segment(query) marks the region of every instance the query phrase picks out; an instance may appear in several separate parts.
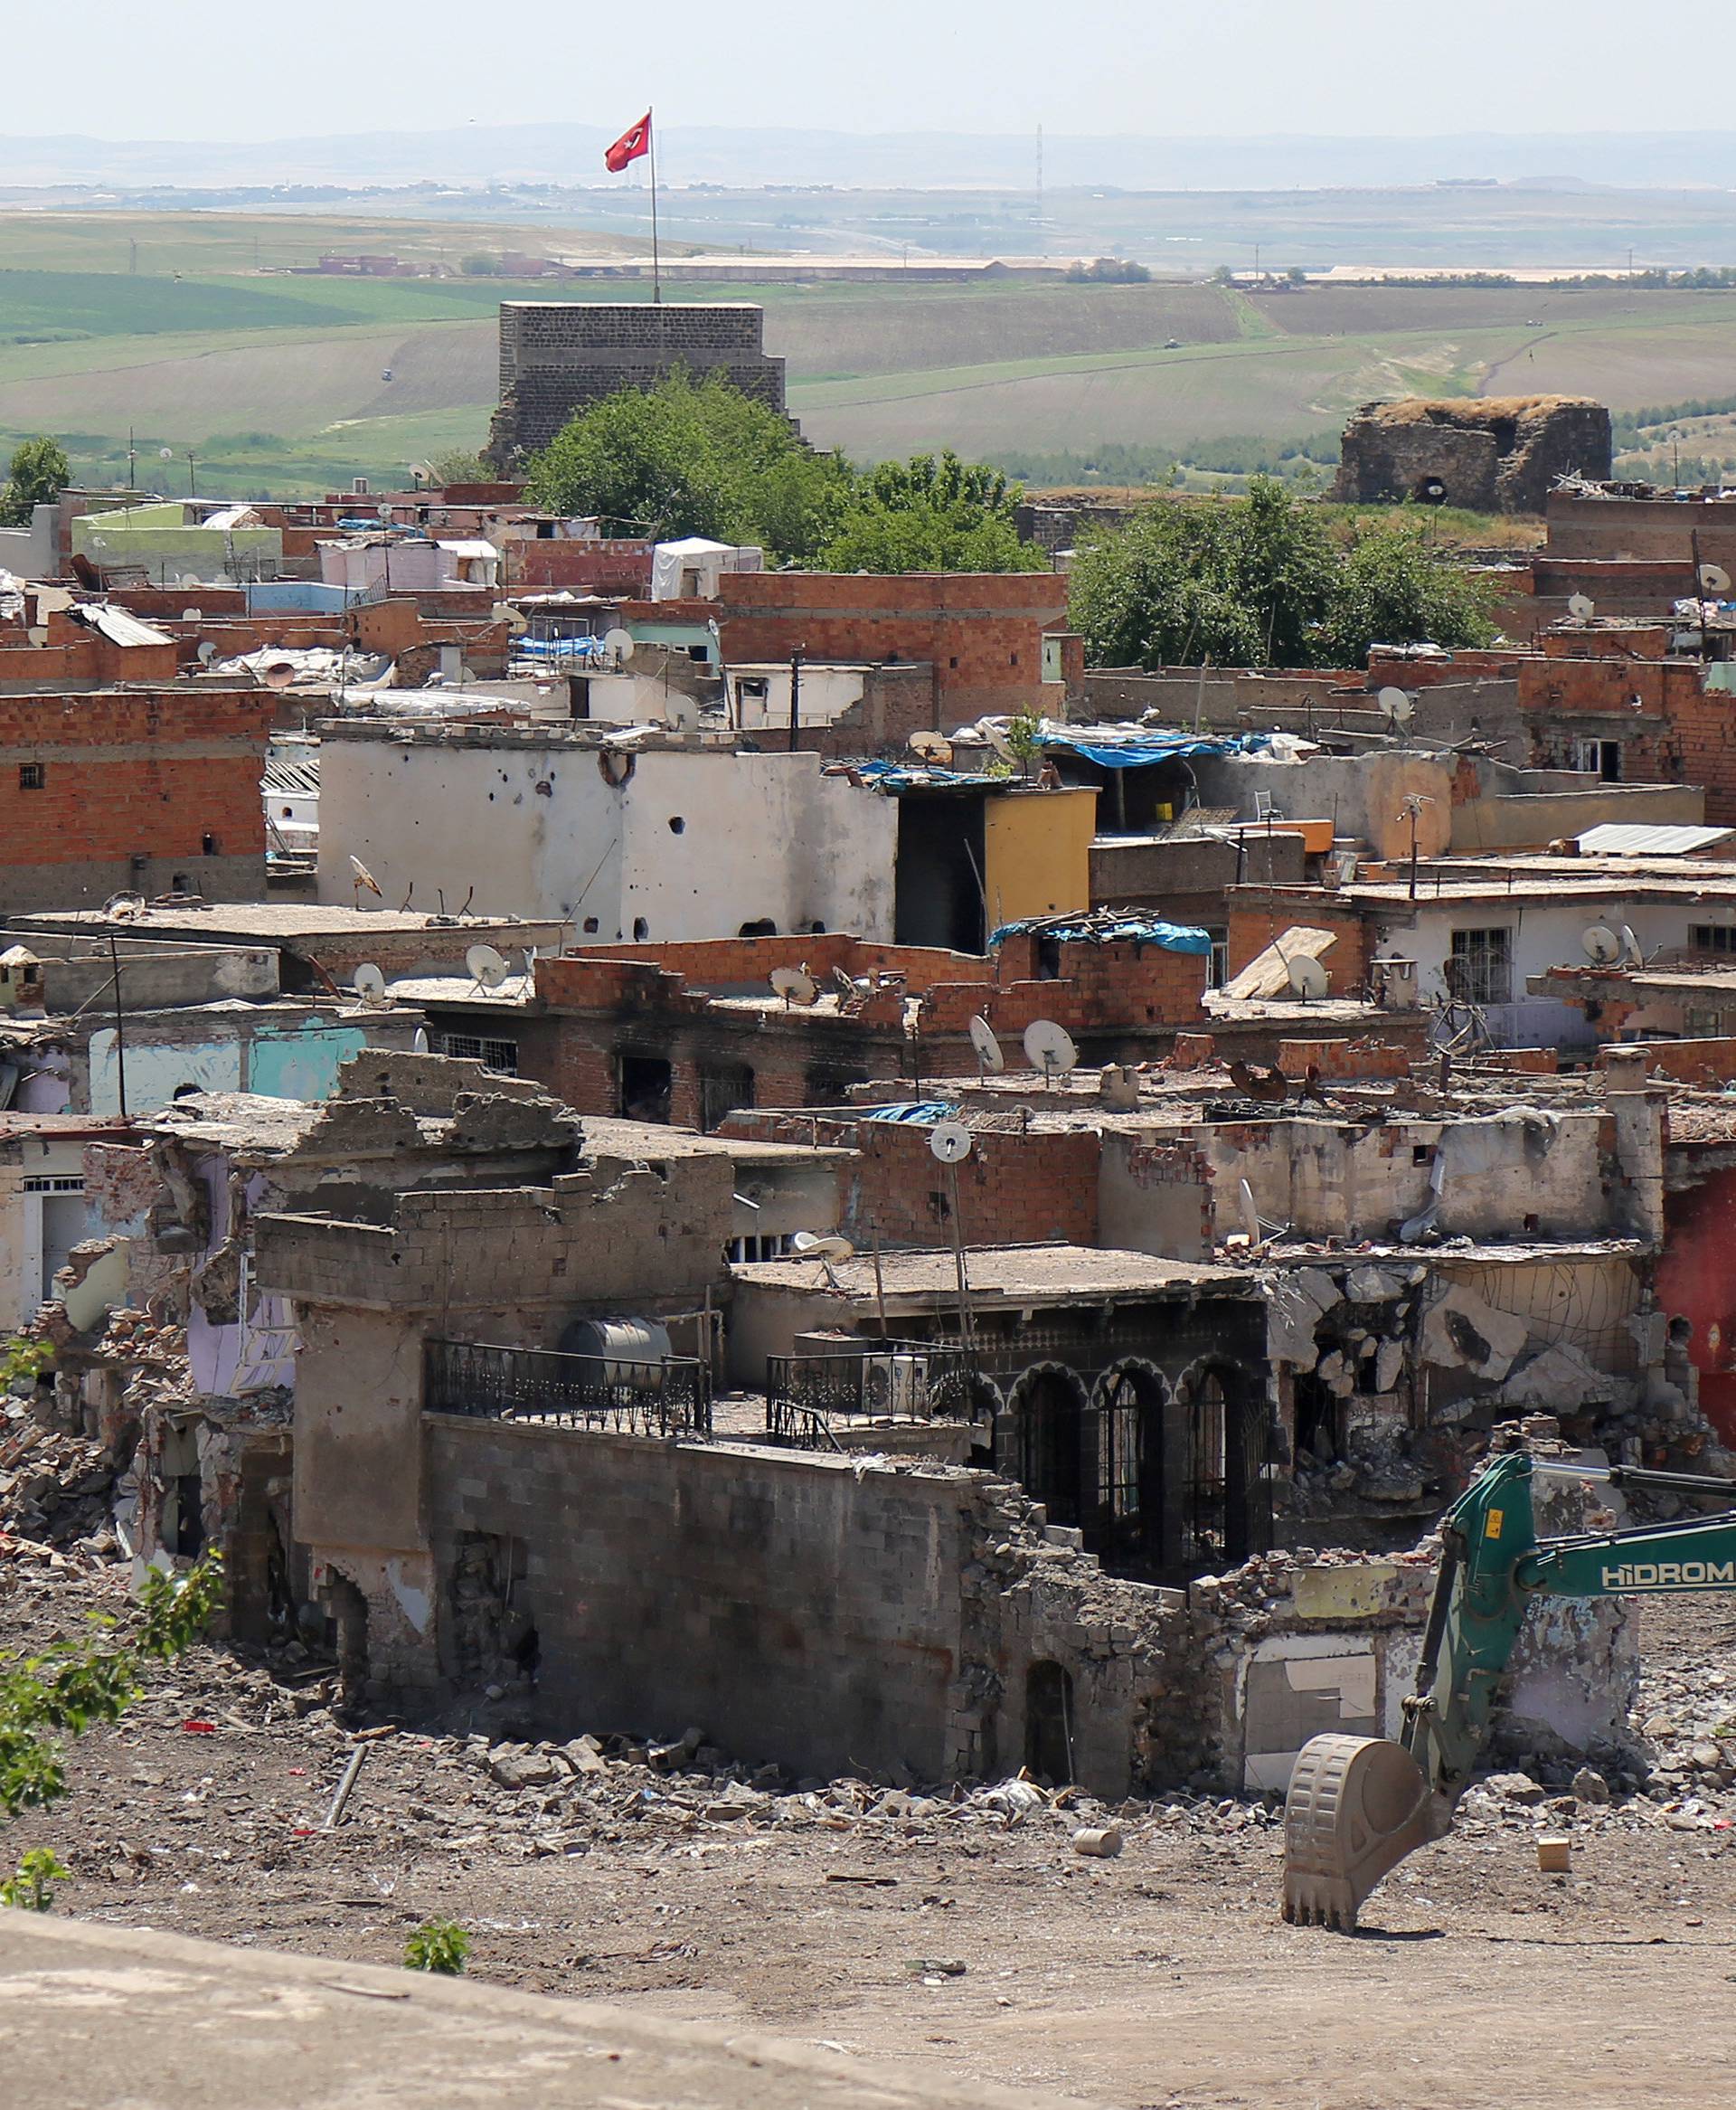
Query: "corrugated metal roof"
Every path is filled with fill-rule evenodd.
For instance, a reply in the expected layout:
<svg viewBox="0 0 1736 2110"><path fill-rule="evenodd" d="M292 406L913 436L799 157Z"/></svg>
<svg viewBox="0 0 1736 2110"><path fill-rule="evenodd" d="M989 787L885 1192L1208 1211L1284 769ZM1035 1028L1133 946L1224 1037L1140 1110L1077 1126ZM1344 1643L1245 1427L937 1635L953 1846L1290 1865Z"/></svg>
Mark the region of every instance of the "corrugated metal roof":
<svg viewBox="0 0 1736 2110"><path fill-rule="evenodd" d="M1736 837L1736 828L1712 826L1604 823L1577 836L1577 847L1582 855L1685 856Z"/></svg>
<svg viewBox="0 0 1736 2110"><path fill-rule="evenodd" d="M73 618L94 629L111 642L121 647L171 644L175 642L168 633L144 621L127 610L106 604L84 604L67 610Z"/></svg>

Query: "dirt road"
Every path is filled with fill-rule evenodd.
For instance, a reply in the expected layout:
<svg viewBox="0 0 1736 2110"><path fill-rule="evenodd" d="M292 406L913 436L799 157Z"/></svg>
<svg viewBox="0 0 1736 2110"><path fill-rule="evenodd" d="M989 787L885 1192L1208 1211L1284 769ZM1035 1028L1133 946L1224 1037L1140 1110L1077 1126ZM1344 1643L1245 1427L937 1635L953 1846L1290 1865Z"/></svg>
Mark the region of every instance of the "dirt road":
<svg viewBox="0 0 1736 2110"><path fill-rule="evenodd" d="M474 1934L473 1974L512 1986L618 2000L941 2067L956 2077L1033 2085L1121 2107L1283 2104L1289 2110L1458 2110L1473 2105L1728 2105L1732 2096L1736 1788L1534 1810L1474 1793L1461 1831L1394 1874L1351 1939L1280 1924L1275 1813L1236 1802L1129 1804L1115 1814L1127 1839L1118 1859L1084 1860L1070 1849L1074 1826L1109 1814L1090 1805L1024 1811L848 1784L800 1793L609 1758L589 1774L508 1788L495 1778L486 1745L395 1732L372 1742L345 1822L321 1830L353 1741L309 1688L289 1691L263 1669L201 1650L122 1725L78 1746L70 1802L8 1827L5 1853L52 1842L75 1871L55 1909L95 1920L391 1963L421 1919L450 1916ZM1726 1672L1729 1617L1671 1610L1644 1707ZM78 1594L116 1584L20 1579L0 1578L8 1631L38 1638L72 1624ZM1574 1873L1538 1873L1535 1831L1573 1831Z"/></svg>

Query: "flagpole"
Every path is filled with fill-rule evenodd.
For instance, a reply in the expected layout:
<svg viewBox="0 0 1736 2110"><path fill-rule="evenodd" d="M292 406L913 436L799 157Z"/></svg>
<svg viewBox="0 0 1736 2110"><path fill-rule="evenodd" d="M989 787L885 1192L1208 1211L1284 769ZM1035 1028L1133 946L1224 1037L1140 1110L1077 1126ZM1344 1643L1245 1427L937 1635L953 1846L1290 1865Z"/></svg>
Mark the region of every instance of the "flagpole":
<svg viewBox="0 0 1736 2110"><path fill-rule="evenodd" d="M648 120L653 255L654 273L654 304L661 304L659 236L658 232L656 156L656 131L653 112L647 111Z"/></svg>

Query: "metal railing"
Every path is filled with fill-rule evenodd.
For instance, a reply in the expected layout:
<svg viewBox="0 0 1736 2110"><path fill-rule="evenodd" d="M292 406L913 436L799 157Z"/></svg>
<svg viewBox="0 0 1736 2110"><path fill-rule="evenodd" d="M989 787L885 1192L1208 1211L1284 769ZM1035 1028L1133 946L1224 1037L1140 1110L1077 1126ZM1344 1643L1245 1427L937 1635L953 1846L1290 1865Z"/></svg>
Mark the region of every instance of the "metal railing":
<svg viewBox="0 0 1736 2110"><path fill-rule="evenodd" d="M664 1436L708 1437L712 1432L712 1385L709 1365L693 1358L640 1362L432 1339L425 1346L424 1411L486 1419L536 1421L562 1426Z"/></svg>
<svg viewBox="0 0 1736 2110"><path fill-rule="evenodd" d="M832 1424L972 1418L973 1393L969 1361L964 1348L882 1339L842 1350L769 1357L766 1392L767 1431L775 1440L805 1447L833 1448Z"/></svg>

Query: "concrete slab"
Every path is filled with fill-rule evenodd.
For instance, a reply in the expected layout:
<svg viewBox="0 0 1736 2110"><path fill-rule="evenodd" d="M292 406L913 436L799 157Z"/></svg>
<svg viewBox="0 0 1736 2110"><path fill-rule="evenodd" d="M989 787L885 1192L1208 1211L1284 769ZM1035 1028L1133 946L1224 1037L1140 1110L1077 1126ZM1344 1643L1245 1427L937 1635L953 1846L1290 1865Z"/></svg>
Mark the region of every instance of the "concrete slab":
<svg viewBox="0 0 1736 2110"><path fill-rule="evenodd" d="M483 2104L504 2110L1060 2110L1058 2097L923 2078L812 2047L593 2002L554 2001L468 1982L212 1944L146 1930L111 1928L13 1911L0 1913L0 2063L7 2102L74 2104L81 2110L452 2110Z"/></svg>

